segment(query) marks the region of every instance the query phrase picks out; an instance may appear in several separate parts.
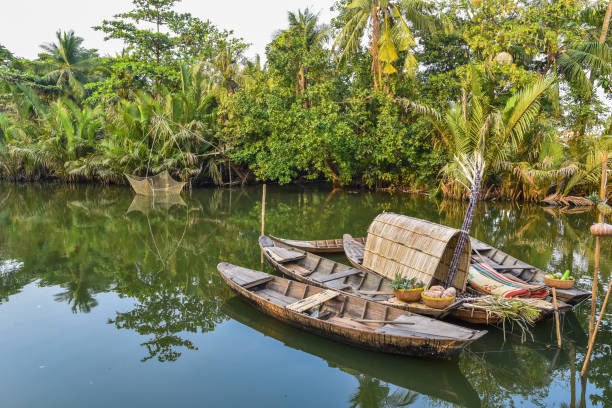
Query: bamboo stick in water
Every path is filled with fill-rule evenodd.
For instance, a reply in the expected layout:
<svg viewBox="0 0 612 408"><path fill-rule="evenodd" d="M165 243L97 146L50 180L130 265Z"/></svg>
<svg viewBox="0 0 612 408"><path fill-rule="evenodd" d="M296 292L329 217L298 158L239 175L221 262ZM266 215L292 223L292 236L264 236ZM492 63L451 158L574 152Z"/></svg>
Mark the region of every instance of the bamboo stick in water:
<svg viewBox="0 0 612 408"><path fill-rule="evenodd" d="M553 286L552 288L553 302L554 308L555 322L556 326L557 340L557 345L560 350L562 347L562 342L560 328L559 313L556 294L556 290Z"/></svg>
<svg viewBox="0 0 612 408"><path fill-rule="evenodd" d="M263 184L262 195L262 203L261 224L261 234L263 237L265 230L265 218L266 198L266 184ZM264 253L262 249L261 254L261 265L264 265Z"/></svg>

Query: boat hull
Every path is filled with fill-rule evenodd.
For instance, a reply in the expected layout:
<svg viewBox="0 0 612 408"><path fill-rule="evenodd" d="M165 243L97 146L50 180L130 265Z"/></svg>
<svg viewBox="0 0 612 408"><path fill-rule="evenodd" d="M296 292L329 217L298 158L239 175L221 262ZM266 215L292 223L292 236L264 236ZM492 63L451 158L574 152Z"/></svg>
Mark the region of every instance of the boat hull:
<svg viewBox="0 0 612 408"><path fill-rule="evenodd" d="M339 326L324 320L317 319L305 314L295 312L287 308L269 301L242 287L229 278L222 272L222 277L234 292L263 313L285 323L335 341L369 350L387 353L419 357L444 358L451 358L456 355L469 344L484 335L487 331L475 332L474 338L467 340L401 336L356 329L344 326ZM350 296L343 294L339 296Z"/></svg>

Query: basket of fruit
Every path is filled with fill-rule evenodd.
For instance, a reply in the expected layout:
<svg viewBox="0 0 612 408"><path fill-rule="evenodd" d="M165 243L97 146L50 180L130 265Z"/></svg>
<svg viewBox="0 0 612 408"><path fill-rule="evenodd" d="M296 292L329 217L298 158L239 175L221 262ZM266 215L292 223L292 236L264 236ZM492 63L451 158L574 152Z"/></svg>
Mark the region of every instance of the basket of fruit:
<svg viewBox="0 0 612 408"><path fill-rule="evenodd" d="M394 279L391 284L395 297L399 300L405 302L417 302L421 298L421 294L424 289L424 283L419 280L415 278L409 279L402 276L398 273Z"/></svg>
<svg viewBox="0 0 612 408"><path fill-rule="evenodd" d="M571 274L569 270L566 270L565 273L546 274L543 279L544 283L549 286L560 289L571 289L574 285L574 278Z"/></svg>
<svg viewBox="0 0 612 408"><path fill-rule="evenodd" d="M456 298L456 289L452 287L445 289L441 286L433 286L427 291L422 293L421 295L423 303L428 306L437 309L443 309L453 304Z"/></svg>

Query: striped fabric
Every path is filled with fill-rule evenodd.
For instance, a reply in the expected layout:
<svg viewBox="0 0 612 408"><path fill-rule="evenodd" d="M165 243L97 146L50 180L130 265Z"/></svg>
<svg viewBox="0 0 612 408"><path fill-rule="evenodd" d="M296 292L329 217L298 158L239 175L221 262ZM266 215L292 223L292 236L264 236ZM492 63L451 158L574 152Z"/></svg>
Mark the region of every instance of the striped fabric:
<svg viewBox="0 0 612 408"><path fill-rule="evenodd" d="M512 297L531 298L543 298L548 295L548 291L545 286L535 285L530 285L526 283L515 281L507 278L494 270L489 266L483 263L470 264L468 279L469 284L478 290L485 293L504 297L508 298Z"/></svg>

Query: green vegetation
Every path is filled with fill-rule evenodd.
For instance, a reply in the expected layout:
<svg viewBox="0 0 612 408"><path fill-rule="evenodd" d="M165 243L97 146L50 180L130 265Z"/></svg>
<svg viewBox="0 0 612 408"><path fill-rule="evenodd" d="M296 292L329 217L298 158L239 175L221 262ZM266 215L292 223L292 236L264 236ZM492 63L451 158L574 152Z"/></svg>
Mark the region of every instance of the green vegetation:
<svg viewBox="0 0 612 408"><path fill-rule="evenodd" d="M397 273L394 279L391 283L392 289L397 290L408 290L415 289L424 288L425 284L421 281L416 278L407 278L402 276L401 274Z"/></svg>
<svg viewBox="0 0 612 408"><path fill-rule="evenodd" d="M545 1L457 0L441 3L412 0L337 0L329 5L336 15L327 27L311 9L288 13L288 28L278 31L266 48L266 63L245 58L248 43L208 21L174 11L177 0L133 0L133 11L119 14L95 27L109 39L122 40L125 49L116 56L102 56L74 32L58 32L55 42L44 44L37 60L20 59L0 44L0 177L16 181L55 179L66 181L124 182L122 174L168 171L175 177L197 184L214 183L218 185L264 180L285 183L300 179L329 180L336 186L359 185L375 188L436 191L453 198L467 195L461 173L461 161L477 153L487 165L482 180L482 198L577 203L571 196L586 196L597 189L604 151L612 149L612 122L606 102L612 94L612 40L608 33L611 5L605 0L589 3L577 0Z"/></svg>

